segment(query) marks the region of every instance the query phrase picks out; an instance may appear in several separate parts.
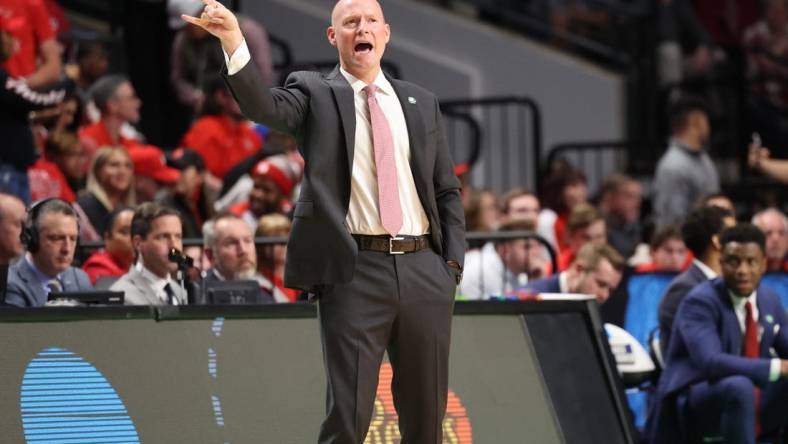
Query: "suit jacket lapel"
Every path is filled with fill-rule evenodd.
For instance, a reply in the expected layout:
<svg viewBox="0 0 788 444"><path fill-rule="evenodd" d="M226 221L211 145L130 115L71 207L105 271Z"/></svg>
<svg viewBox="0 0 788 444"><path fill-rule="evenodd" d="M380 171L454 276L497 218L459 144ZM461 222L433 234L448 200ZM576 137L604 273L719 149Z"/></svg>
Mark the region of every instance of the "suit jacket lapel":
<svg viewBox="0 0 788 444"><path fill-rule="evenodd" d="M356 122L355 109L354 94L353 90L337 66L326 78L330 86L336 102L345 137L347 154L348 171L352 174L352 166L354 153L355 137L355 126Z"/></svg>
<svg viewBox="0 0 788 444"><path fill-rule="evenodd" d="M732 349L727 352L741 356L743 348L743 336L738 318L736 314L726 288L722 279L718 278L714 285L715 292L720 299L725 308L722 312L723 331L727 331L731 336Z"/></svg>
<svg viewBox="0 0 788 444"><path fill-rule="evenodd" d="M33 299L32 303L37 301L43 304L47 302L47 294L39 283L35 271L25 257L24 257L19 260L23 261L22 265L19 270L20 277L27 285L31 292Z"/></svg>

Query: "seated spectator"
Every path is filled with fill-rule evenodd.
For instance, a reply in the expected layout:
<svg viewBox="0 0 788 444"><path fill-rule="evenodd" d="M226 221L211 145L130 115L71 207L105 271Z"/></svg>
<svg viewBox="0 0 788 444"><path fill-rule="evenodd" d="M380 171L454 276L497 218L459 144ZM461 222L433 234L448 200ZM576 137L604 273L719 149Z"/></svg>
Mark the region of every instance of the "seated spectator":
<svg viewBox="0 0 788 444"><path fill-rule="evenodd" d="M558 271L563 271L567 269L574 260L578 251L587 243L593 243L598 245L607 244L607 238L606 223L604 218L598 210L589 204L584 203L574 207L569 216L567 224L566 233L567 240L565 249L560 251L558 259Z"/></svg>
<svg viewBox="0 0 788 444"><path fill-rule="evenodd" d="M490 232L495 230L499 224L500 214L497 195L493 192L488 190L471 190L468 195L465 202L465 211L466 231L471 232Z"/></svg>
<svg viewBox="0 0 788 444"><path fill-rule="evenodd" d="M300 291L284 287L284 273L287 244L276 244L274 245L257 245L257 253L258 273L260 277L261 288L270 292L277 303L297 302L300 295ZM255 234L256 237L272 237L289 236L291 224L288 218L280 214L269 214L260 218Z"/></svg>
<svg viewBox="0 0 788 444"><path fill-rule="evenodd" d="M531 282L525 287L526 291L538 293L551 293L584 294L594 296L599 304L603 304L608 299L610 294L620 283L624 266L624 260L616 250L607 244L600 244L588 243L579 250L576 258L566 270L553 276Z"/></svg>
<svg viewBox="0 0 788 444"><path fill-rule="evenodd" d="M83 147L73 133L63 132L51 133L45 144L45 156L39 158L28 170L32 199L36 201L46 198L59 198L73 204L77 200L75 191L79 190L86 173L86 159Z"/></svg>
<svg viewBox="0 0 788 444"><path fill-rule="evenodd" d="M75 208L80 215L80 239L85 240L96 240L100 239L99 233L106 231L104 224L109 213L118 207L129 207L134 206L136 201L134 186L133 165L128 152L123 147L105 147L97 151L90 168L85 192L78 197Z"/></svg>
<svg viewBox="0 0 788 444"><path fill-rule="evenodd" d="M253 234L247 223L237 216L230 214L222 214L207 222L203 228L205 253L213 265L207 272L203 282L231 280L260 280L257 270L257 256ZM261 288L261 295L265 303L274 303L270 288L270 281L265 281L269 284L266 289Z"/></svg>
<svg viewBox="0 0 788 444"><path fill-rule="evenodd" d="M105 76L95 82L90 91L91 99L101 115L99 120L80 128L78 135L88 154L88 158L92 159L97 150L104 146L123 146L127 150L141 144L131 125L138 122L140 118L140 109L142 104L129 80L121 75L114 74Z"/></svg>
<svg viewBox="0 0 788 444"><path fill-rule="evenodd" d="M660 346L664 354L668 349L671 339L675 314L680 304L689 292L696 286L701 283L718 276L720 272L720 247L719 238L720 234L725 228L734 226L736 221L732 214L728 211L718 207L701 207L691 212L681 228L683 241L694 257L689 268L674 279L668 286L660 303L658 314Z"/></svg>
<svg viewBox="0 0 788 444"><path fill-rule="evenodd" d="M72 267L79 232L77 214L68 203L59 199L50 199L38 202L31 207L23 229L21 238L27 250L27 255L9 268L6 298L6 304L22 307L40 307L46 305L50 292L64 292L93 290L88 277L81 269Z"/></svg>
<svg viewBox="0 0 788 444"><path fill-rule="evenodd" d="M177 269L177 263L169 261L169 254L172 249L182 250L182 233L180 217L177 211L157 203L149 202L139 205L134 212L131 228L132 243L137 260L130 270L111 286L109 290L125 292L125 305L182 305L187 303L187 291L172 278Z"/></svg>
<svg viewBox="0 0 788 444"><path fill-rule="evenodd" d="M102 234L105 248L93 254L83 263L82 268L88 275L92 284L96 286L96 282L99 278L110 277L120 277L128 272L134 258L134 252L131 240L131 223L134 212L131 208L122 207L112 211L107 218L106 229Z"/></svg>
<svg viewBox="0 0 788 444"><path fill-rule="evenodd" d="M240 216L256 230L259 218L268 214L288 214L291 210L292 205L290 199L293 193L293 188L300 179L301 171L300 165L284 155L278 155L269 157L257 163L250 172L253 182L253 187L246 202L234 205L229 211Z"/></svg>
<svg viewBox="0 0 788 444"><path fill-rule="evenodd" d="M627 175L616 173L606 178L601 186L599 208L606 221L608 242L625 258L631 257L635 252L637 245L641 242L643 229L640 221L642 198L642 186L638 181Z"/></svg>
<svg viewBox="0 0 788 444"><path fill-rule="evenodd" d="M150 146L137 146L127 151L134 167L134 186L136 198L138 202L160 201L169 198L175 185L180 178L180 170L167 166L165 154L157 148Z"/></svg>
<svg viewBox="0 0 788 444"><path fill-rule="evenodd" d="M691 210L696 201L709 194L718 192L720 188L719 175L706 149L710 141L711 131L707 106L702 100L690 97L686 97L673 104L669 112L671 137L668 149L658 162L654 179L654 213L657 227L673 224L680 225Z"/></svg>
<svg viewBox="0 0 788 444"><path fill-rule="evenodd" d="M182 138L181 145L194 149L203 157L207 170L214 176L221 179L233 166L262 148L263 144L260 136L243 116L237 103L228 90L222 78L216 75L205 86L205 102L201 116Z"/></svg>
<svg viewBox="0 0 788 444"><path fill-rule="evenodd" d="M24 251L20 238L21 233L26 217L26 209L24 203L16 196L6 193L0 192L0 301L4 301L7 285L7 281L9 265L12 261L20 256Z"/></svg>
<svg viewBox="0 0 788 444"><path fill-rule="evenodd" d="M706 196L701 199L698 206L716 206L722 208L731 212L732 214L736 215L736 210L734 205L732 201L728 196L721 192L716 192L718 193L713 193Z"/></svg>
<svg viewBox="0 0 788 444"><path fill-rule="evenodd" d="M545 180L541 194L542 209L538 217L537 232L552 245L556 251L561 251L567 247L566 225L569 214L576 205L587 202L588 196L587 179L583 173L573 167L567 162L563 161L559 163Z"/></svg>
<svg viewBox="0 0 788 444"><path fill-rule="evenodd" d="M183 227L184 238L195 238L203 236L200 227L213 215L212 200L208 195L210 191L206 189L205 177L207 173L202 156L194 150L182 148L178 148L168 155L167 160L168 165L180 171L180 176L172 190L172 194L163 202L181 212Z"/></svg>
<svg viewBox="0 0 788 444"><path fill-rule="evenodd" d="M470 251L466 253L463 277L460 283L460 299L475 300L487 299L493 296L503 296L513 294L527 284L530 279L537 279L543 276L543 271L545 267L544 250L542 245L538 241L531 239L513 239L490 242L486 243L481 249ZM515 219L503 223L496 232L505 233L517 231L529 231L533 232L534 226L532 222L524 219Z"/></svg>
<svg viewBox="0 0 788 444"><path fill-rule="evenodd" d="M269 157L280 155L284 155L298 166L299 170L303 170L304 162L303 158L298 151L295 139L289 135L271 129L265 139L265 149L259 151L240 162L229 171L220 182L219 198L214 202L214 209L218 212L228 210L237 204L246 201L253 186L253 181L249 173L257 163ZM206 182L208 190L214 188L209 182L212 178L211 174L206 174ZM294 191L294 195L298 194Z"/></svg>
<svg viewBox="0 0 788 444"><path fill-rule="evenodd" d="M752 129L758 132L764 144L780 150L778 157L785 157L788 153L788 88L786 81L788 77L788 66L785 61L788 56L788 6L784 0L763 0L763 17L744 32L743 47L746 56L749 93L746 104Z"/></svg>
<svg viewBox="0 0 788 444"><path fill-rule="evenodd" d="M654 406L650 413L646 431L651 443L702 442L711 437L722 437L721 442L754 444L763 436L781 430L788 422L786 402L788 396L788 321L785 310L776 294L759 284L765 269L765 240L762 232L751 224L740 224L724 231L720 236L722 277L701 283L686 298L676 314L673 338L667 351L666 364L659 381Z"/></svg>
<svg viewBox="0 0 788 444"><path fill-rule="evenodd" d="M767 260L767 272L779 272L788 273L788 218L780 211L773 207L760 211L753 216L752 223L760 229L766 237L765 252Z"/></svg>
<svg viewBox="0 0 788 444"><path fill-rule="evenodd" d="M679 272L684 270L688 264L688 251L683 239L681 231L677 226L669 225L659 229L654 235L650 243L650 253L651 261L637 266L636 271L641 273L648 272Z"/></svg>
<svg viewBox="0 0 788 444"><path fill-rule="evenodd" d="M502 199L502 222L513 220L527 220L532 222L536 226L540 209L540 202L536 195L524 188L519 187L511 190L504 195Z"/></svg>

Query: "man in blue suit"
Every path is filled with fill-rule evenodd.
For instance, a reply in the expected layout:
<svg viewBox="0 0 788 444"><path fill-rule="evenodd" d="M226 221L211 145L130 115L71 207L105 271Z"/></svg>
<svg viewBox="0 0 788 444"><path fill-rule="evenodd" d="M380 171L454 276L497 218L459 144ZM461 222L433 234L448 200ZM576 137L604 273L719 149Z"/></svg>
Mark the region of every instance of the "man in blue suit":
<svg viewBox="0 0 788 444"><path fill-rule="evenodd" d="M576 258L566 271L554 275L550 277L530 282L525 289L529 291L539 293L575 293L593 295L599 304L603 304L620 282L624 265L624 260L614 248L606 244L598 245L589 242L580 249Z"/></svg>
<svg viewBox="0 0 788 444"><path fill-rule="evenodd" d="M23 307L39 307L46 304L50 292L89 291L92 287L86 273L80 269L72 267L78 234L77 213L68 203L59 199L47 199L33 205L28 212L27 220L22 230L22 240L27 250L25 256L9 268L6 298L6 304Z"/></svg>
<svg viewBox="0 0 788 444"><path fill-rule="evenodd" d="M676 316L665 369L661 376L646 428L651 444L668 443L701 442L709 438L722 438L723 443L754 444L758 436L772 433L784 427L788 418L788 360L788 319L777 295L759 284L766 268L764 234L751 224L740 224L723 232L720 238L722 252L720 261L722 277L701 283L682 302Z"/></svg>

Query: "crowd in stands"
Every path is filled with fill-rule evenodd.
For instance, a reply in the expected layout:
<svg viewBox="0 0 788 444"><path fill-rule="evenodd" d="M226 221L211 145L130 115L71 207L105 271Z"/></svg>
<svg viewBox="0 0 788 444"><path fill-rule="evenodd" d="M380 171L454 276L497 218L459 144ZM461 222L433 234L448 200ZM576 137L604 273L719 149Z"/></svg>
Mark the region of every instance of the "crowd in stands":
<svg viewBox="0 0 788 444"><path fill-rule="evenodd" d="M96 289L123 291L128 305L177 305L201 302L186 281L205 287L216 281L254 280L262 303L294 303L308 296L284 286L285 244L276 242L255 245L254 238L287 238L304 166L294 138L245 120L220 74L225 62L217 39L176 19L180 13L193 14L203 8L199 0L170 1L176 31L171 50L169 82L184 109L186 125L176 146L151 145L138 127L144 105L129 75L112 71L108 52L102 41L58 41L70 25L55 1L0 0L0 239L0 279L7 281L4 303L24 307L45 306L51 294ZM711 279L725 274L725 248L734 243L759 245L768 265L753 284L771 288L784 304L788 300L788 220L781 208L765 207L752 216L752 226L740 218L748 213L720 191L720 175L707 149L713 132L709 102L686 95L674 101L668 112L669 138L649 184L618 171L592 191L582 170L561 158L550 166L540 191L518 187L503 194L466 185L463 191L467 232L509 234L513 236L469 243L457 300L529 299L540 293L580 293L593 296L603 307L627 301L626 283L633 274L667 273L672 280L660 297L658 320L662 351L680 361L694 342L684 339L674 347L677 319L697 327L682 317L681 302ZM747 166L776 180L788 183L788 160L775 159L767 146L779 153L788 149L788 61L788 11L785 0L765 0L763 14L743 8L735 25L715 20L716 2L701 2L697 12L684 0L659 1L661 81L667 86L691 75L707 75L724 57L719 49L737 48L744 53L751 96L747 100L762 138L748 146ZM553 25L592 33L610 23L610 17L579 1L550 2ZM240 23L257 68L268 82L274 78L266 33L260 24L245 16ZM101 250L78 249L78 242L101 241ZM64 44L76 48L73 60L64 60ZM203 239L201 245L184 245L184 239ZM726 253L733 261L744 253L731 250ZM689 34L690 49L678 41Z"/></svg>

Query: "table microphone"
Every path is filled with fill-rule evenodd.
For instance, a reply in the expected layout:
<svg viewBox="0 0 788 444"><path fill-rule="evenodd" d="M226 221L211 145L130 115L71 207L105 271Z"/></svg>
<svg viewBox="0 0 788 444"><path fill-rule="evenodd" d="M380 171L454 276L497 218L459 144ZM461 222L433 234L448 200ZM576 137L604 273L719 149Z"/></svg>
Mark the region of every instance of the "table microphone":
<svg viewBox="0 0 788 444"><path fill-rule="evenodd" d="M193 267L193 260L191 257L184 255L181 251L176 248L172 248L168 254L168 258L170 262L177 263L180 267L189 268Z"/></svg>

